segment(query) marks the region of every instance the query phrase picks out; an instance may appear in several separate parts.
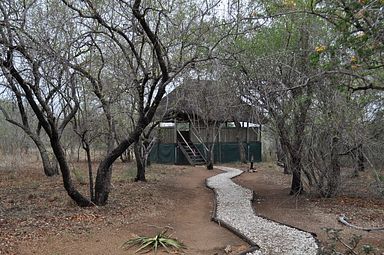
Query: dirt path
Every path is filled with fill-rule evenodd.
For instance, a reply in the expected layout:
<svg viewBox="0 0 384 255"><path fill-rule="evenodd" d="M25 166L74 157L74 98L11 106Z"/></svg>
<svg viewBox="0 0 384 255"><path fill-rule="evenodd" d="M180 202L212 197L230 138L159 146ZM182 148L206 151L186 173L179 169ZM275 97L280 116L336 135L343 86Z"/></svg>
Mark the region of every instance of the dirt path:
<svg viewBox="0 0 384 255"><path fill-rule="evenodd" d="M135 196L133 204L137 203L144 204L144 208L133 208L131 217L119 217L120 211L112 212L113 208L102 208L103 213L100 217L104 219L98 223L94 222L85 227L83 225L69 226L66 230L34 240L30 240L19 245L17 254L40 254L59 255L92 254L96 255L109 254L133 254L135 249L125 250L120 248L121 244L128 239L137 235L145 235L154 236L166 226L172 228L173 236L184 242L187 247L183 254L204 255L220 255L227 254L223 251L229 244L234 252L230 254L236 254L250 247L246 243L224 228L219 226L210 220L213 207L213 192L205 187L205 178L218 173L214 171L208 171L203 168L195 167L167 167L167 173L162 172L161 180L151 181L147 184L130 183L126 184L122 183L120 188L125 190L126 196ZM114 192L110 207L114 207L112 203L120 204L124 202L121 194ZM86 211L96 214L97 210L93 208ZM143 197L136 196L135 192L143 192ZM145 209L145 203L152 209L150 212ZM152 202L156 200L156 207L151 207ZM127 213L127 210L120 208L121 213ZM149 191L151 195L146 194Z"/></svg>
<svg viewBox="0 0 384 255"><path fill-rule="evenodd" d="M230 245L234 251L239 251L247 249L248 245L238 238L232 233L220 226L210 220L212 215L214 194L211 190L205 187L205 179L220 172L221 171L208 171L201 167L195 167L192 172L174 179L172 186L178 188L185 194L178 199L178 208L174 215L173 225L175 229L175 234L182 240L189 240L185 242L189 248L188 254L225 254L224 250L227 245Z"/></svg>
<svg viewBox="0 0 384 255"><path fill-rule="evenodd" d="M94 255L117 254L133 254L134 250L124 250L119 247L123 242L137 235L154 236L166 226L172 227L175 237L184 242L188 248L184 254L199 255L223 255L225 246L231 245L235 254L249 246L227 230L210 221L213 199L213 192L205 187L205 179L220 172L196 167L153 165L148 173L148 183L134 183L130 180L134 175L134 165L119 163L114 166L113 187L108 206L83 209L74 205L68 198L62 186L61 178L46 178L37 164L28 164L18 169L0 169L0 254L44 254L48 255L87 254ZM323 227L341 228L346 235L359 234L363 236L362 244L369 243L380 248L380 255L384 250L384 232L366 232L354 230L341 225L337 221L337 216L341 213L346 214L356 225L373 226L384 226L384 201L365 197L342 196L332 199L321 199L303 196L298 199L288 195L290 178L267 164L259 164L257 173L245 173L234 180L243 186L256 191L256 211L266 217L318 234L321 241L327 241ZM75 168L81 170L86 181L87 171L86 163L75 163ZM367 176L363 176L359 179L363 185L351 185L354 189L365 185ZM78 180L79 188L86 194L88 188Z"/></svg>

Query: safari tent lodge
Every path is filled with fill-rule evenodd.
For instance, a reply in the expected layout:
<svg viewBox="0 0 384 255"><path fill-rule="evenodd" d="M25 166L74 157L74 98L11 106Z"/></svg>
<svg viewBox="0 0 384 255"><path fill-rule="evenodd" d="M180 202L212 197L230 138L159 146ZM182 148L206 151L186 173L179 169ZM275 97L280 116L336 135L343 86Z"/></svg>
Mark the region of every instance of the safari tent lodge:
<svg viewBox="0 0 384 255"><path fill-rule="evenodd" d="M158 138L158 142L151 151L150 158L152 162L165 164L198 165L205 164L210 152L214 163L224 163L244 161L261 162L261 126L257 113L252 107L233 95L228 89L215 82L196 80L189 80L175 89L165 97L159 107L157 119L161 122L153 134Z"/></svg>

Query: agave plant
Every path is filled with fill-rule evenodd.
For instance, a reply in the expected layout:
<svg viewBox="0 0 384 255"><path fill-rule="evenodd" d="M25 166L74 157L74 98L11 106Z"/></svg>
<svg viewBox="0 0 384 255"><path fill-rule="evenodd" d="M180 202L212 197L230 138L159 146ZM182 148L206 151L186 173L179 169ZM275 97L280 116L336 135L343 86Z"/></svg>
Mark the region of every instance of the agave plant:
<svg viewBox="0 0 384 255"><path fill-rule="evenodd" d="M181 250L185 248L185 245L181 242L174 238L172 238L172 234L168 234L167 231L169 230L163 230L162 232L153 237L140 236L136 238L133 238L125 242L122 246L122 247L129 248L136 245L140 247L134 252L136 253L140 252L145 253L149 252L153 249L156 255L159 247L163 247L168 253L171 253L169 249L178 250L176 251Z"/></svg>

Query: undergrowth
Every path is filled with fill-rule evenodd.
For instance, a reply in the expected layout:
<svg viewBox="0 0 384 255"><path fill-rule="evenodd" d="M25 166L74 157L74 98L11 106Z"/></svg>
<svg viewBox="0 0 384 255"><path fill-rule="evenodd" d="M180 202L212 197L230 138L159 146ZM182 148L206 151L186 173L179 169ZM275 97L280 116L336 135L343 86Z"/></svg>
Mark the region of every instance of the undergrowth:
<svg viewBox="0 0 384 255"><path fill-rule="evenodd" d="M327 228L322 229L327 233L328 241L324 245L321 251L321 255L365 255L369 254L374 255L378 254L376 248L369 244L361 244L362 236L353 234L350 238L343 238L341 235L342 231L341 229Z"/></svg>

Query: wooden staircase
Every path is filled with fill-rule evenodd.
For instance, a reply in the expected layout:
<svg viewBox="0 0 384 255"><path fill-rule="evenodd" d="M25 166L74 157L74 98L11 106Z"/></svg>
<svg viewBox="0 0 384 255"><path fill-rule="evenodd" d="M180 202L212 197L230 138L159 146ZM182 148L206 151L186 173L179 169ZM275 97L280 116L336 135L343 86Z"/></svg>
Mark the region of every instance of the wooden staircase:
<svg viewBox="0 0 384 255"><path fill-rule="evenodd" d="M178 146L188 161L191 165L202 165L206 164L206 160L202 154L199 150L191 140L184 137L182 135L179 131L177 135L181 138L178 142Z"/></svg>

